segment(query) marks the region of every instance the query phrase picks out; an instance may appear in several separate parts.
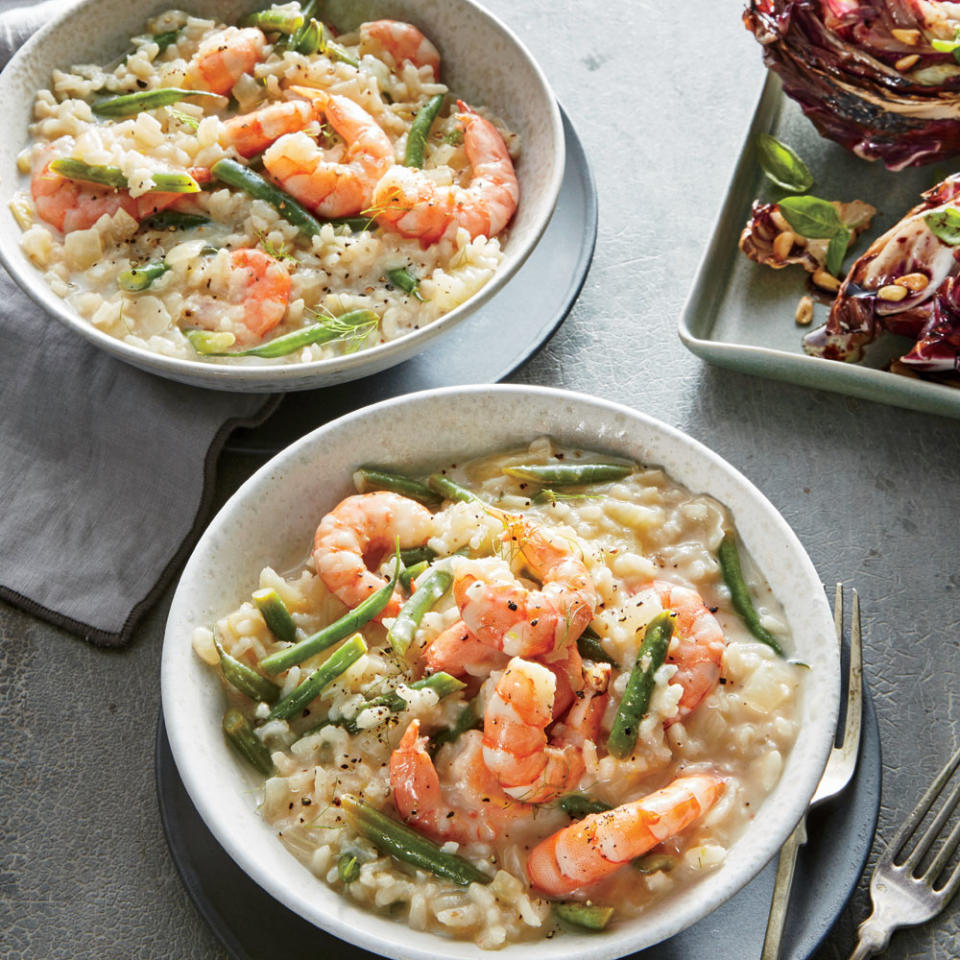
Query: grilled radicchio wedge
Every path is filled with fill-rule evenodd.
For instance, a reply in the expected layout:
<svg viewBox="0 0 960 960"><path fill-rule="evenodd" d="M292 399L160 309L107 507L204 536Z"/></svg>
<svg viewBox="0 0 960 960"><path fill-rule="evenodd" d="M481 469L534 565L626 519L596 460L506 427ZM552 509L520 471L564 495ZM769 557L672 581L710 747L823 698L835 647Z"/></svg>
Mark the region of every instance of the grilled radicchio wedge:
<svg viewBox="0 0 960 960"><path fill-rule="evenodd" d="M960 61L960 3L921 0L750 0L743 21L763 46L765 64L782 78L785 92L798 102L822 135L841 144L866 160L880 159L892 170L930 163L960 153Z"/></svg>
<svg viewBox="0 0 960 960"><path fill-rule="evenodd" d="M748 258L778 270L791 264L800 264L813 275L814 283L830 291L839 289L839 281L827 271L831 237L807 238L791 227L776 203L764 203L754 201L751 216L740 235L739 248ZM849 203L832 202L831 206L836 210L839 224L846 228L848 245L862 232L868 228L876 209L860 200Z"/></svg>
<svg viewBox="0 0 960 960"><path fill-rule="evenodd" d="M861 358L864 346L884 330L916 340L914 347L900 360L899 370L928 375L951 375L960 370L960 261L960 175L954 175L923 195L923 202L909 211L901 221L871 244L865 254L854 263L833 304L827 323L804 337L804 349L811 354L836 360L855 361Z"/></svg>

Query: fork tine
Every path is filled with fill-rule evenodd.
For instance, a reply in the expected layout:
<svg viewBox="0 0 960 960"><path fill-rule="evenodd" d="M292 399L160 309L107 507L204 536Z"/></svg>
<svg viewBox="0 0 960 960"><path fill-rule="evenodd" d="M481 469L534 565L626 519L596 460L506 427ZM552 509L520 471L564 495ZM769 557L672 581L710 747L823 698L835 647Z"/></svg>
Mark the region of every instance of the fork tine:
<svg viewBox="0 0 960 960"><path fill-rule="evenodd" d="M932 887L944 869L960 842L960 823L956 823L934 859L925 872L925 877ZM960 800L960 783L958 783L946 801L942 811L942 822L944 822Z"/></svg>
<svg viewBox="0 0 960 960"><path fill-rule="evenodd" d="M958 749L948 761L898 830L882 855L881 860L893 861L906 842L913 834L927 812L960 762L960 749Z"/></svg>
<svg viewBox="0 0 960 960"><path fill-rule="evenodd" d="M946 800L903 864L904 868L913 874L920 861L940 834L960 798L960 783L946 799ZM931 866L926 873L931 883L936 879L953 850L949 850L946 857L936 872L932 872L932 868L936 861Z"/></svg>
<svg viewBox="0 0 960 960"><path fill-rule="evenodd" d="M954 868L944 885L937 893L942 898L943 908L947 905L960 886L960 862ZM955 847L960 839L960 823L954 827L947 842Z"/></svg>
<svg viewBox="0 0 960 960"><path fill-rule="evenodd" d="M852 589L853 596L850 635L850 656L848 698L842 746L845 752L852 750L855 754L859 752L859 745L861 733L862 665L862 646L859 596L857 590ZM841 617L843 611L841 602Z"/></svg>

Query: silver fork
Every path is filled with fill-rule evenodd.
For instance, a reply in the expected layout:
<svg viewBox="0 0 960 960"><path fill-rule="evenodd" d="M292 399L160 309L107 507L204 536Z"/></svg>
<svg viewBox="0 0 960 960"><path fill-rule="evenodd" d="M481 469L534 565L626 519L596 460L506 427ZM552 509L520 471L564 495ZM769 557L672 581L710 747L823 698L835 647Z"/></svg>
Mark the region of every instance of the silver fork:
<svg viewBox="0 0 960 960"><path fill-rule="evenodd" d="M859 751L862 709L862 654L859 598L856 589L853 592L850 638L850 657L848 671L846 715L842 743L832 749L822 776L810 804L811 808L843 791L849 783L855 770ZM806 813L784 844L779 857L773 896L760 960L779 960L783 932L791 893L798 849L807 842ZM842 643L844 616L843 584L837 583L833 610L838 643Z"/></svg>
<svg viewBox="0 0 960 960"><path fill-rule="evenodd" d="M960 822L954 825L939 851L925 870L917 875L920 864L942 832L954 809L960 801L960 781L956 785L911 851L907 851L908 844L960 763L960 749L952 756L902 825L875 865L870 887L873 912L859 927L859 941L849 960L861 960L885 949L892 933L897 927L915 925L928 921L944 909L960 885L960 862L955 866L938 887L938 881L960 842Z"/></svg>

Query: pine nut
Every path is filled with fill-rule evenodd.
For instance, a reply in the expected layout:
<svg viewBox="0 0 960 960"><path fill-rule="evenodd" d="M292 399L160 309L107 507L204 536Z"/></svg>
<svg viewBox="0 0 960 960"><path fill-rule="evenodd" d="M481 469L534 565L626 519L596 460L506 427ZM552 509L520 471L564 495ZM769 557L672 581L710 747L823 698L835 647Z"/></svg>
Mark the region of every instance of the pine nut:
<svg viewBox="0 0 960 960"><path fill-rule="evenodd" d="M836 292L840 287L840 281L826 270L821 268L814 273L812 278L815 285L830 292Z"/></svg>
<svg viewBox="0 0 960 960"><path fill-rule="evenodd" d="M774 208L771 213L771 219L775 226L781 231L790 231L791 227L779 209Z"/></svg>
<svg viewBox="0 0 960 960"><path fill-rule="evenodd" d="M800 300L796 309L795 318L797 325L806 326L811 324L813 317L813 311L814 307L812 298L808 296L803 296Z"/></svg>
<svg viewBox="0 0 960 960"><path fill-rule="evenodd" d="M902 300L908 295L908 291L906 287L895 284L889 284L880 288L877 292L877 296L884 301L893 302L897 302Z"/></svg>
<svg viewBox="0 0 960 960"><path fill-rule="evenodd" d="M890 31L892 37L905 45L914 46L920 42L921 36L920 30L915 29L895 28Z"/></svg>
<svg viewBox="0 0 960 960"><path fill-rule="evenodd" d="M896 285L901 286L911 291L919 291L925 289L929 283L929 278L923 273L916 272L899 277L894 282Z"/></svg>
<svg viewBox="0 0 960 960"><path fill-rule="evenodd" d="M794 242L794 235L790 230L779 233L773 243L773 252L775 257L780 260L786 260L791 252Z"/></svg>
<svg viewBox="0 0 960 960"><path fill-rule="evenodd" d="M896 61L894 65L896 70L900 72L904 72L912 68L919 60L919 55L914 54L903 57Z"/></svg>

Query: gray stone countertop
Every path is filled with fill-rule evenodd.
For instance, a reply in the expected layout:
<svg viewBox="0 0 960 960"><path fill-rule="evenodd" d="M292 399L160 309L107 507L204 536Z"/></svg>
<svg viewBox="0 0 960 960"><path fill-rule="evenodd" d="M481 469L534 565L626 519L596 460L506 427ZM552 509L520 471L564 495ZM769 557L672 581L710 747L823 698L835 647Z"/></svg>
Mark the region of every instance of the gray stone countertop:
<svg viewBox="0 0 960 960"><path fill-rule="evenodd" d="M826 583L842 580L861 590L866 626L865 674L878 710L884 758L884 785L877 852L954 746L959 715L957 642L960 635L960 569L956 520L960 496L960 423L710 368L687 352L676 337L676 319L712 226L763 79L758 48L739 23L740 3L693 0L684 3L487 0L537 56L584 141L600 192L600 230L595 261L577 305L547 347L512 378L517 382L563 386L632 405L691 434L721 454L759 486L791 523ZM106 653L0 603L0 955L7 960L55 958L211 958L224 954L192 906L169 857L158 817L153 768L154 735L159 706L159 656L168 597L150 614L129 649ZM960 957L960 913L955 909L924 927L897 933L887 955L893 960ZM862 884L816 959L847 958L869 902ZM220 502L259 464L225 455L217 478ZM130 535L148 535L150 520Z"/></svg>

